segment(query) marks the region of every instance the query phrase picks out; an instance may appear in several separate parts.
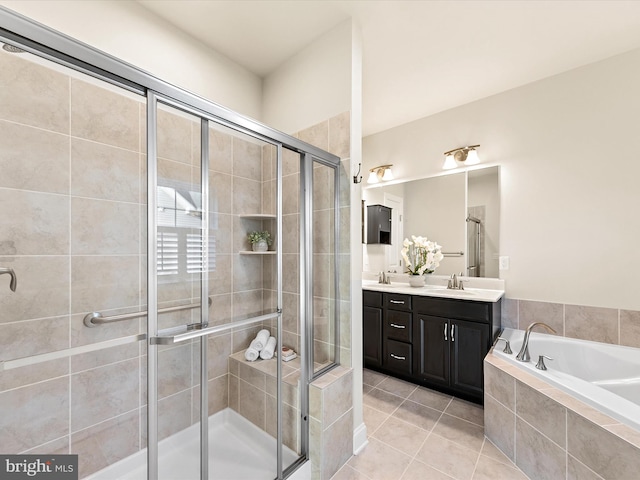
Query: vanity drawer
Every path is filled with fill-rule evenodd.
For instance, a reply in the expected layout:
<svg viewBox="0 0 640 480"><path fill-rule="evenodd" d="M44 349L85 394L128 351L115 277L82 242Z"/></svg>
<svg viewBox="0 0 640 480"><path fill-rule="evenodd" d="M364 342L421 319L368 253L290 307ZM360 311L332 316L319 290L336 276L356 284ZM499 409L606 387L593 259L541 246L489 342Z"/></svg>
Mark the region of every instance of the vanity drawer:
<svg viewBox="0 0 640 480"><path fill-rule="evenodd" d="M446 299L431 297L416 297L414 300L414 312L441 317L477 321L490 321L492 308L490 304L482 302L460 300L454 299Z"/></svg>
<svg viewBox="0 0 640 480"><path fill-rule="evenodd" d="M363 290L363 304L366 306L382 308L383 299L383 295L381 292L377 292L373 291Z"/></svg>
<svg viewBox="0 0 640 480"><path fill-rule="evenodd" d="M411 344L399 342L387 339L386 342L386 347L385 358L383 363L386 368L390 369L402 374L410 375L412 372L412 348Z"/></svg>
<svg viewBox="0 0 640 480"><path fill-rule="evenodd" d="M407 311L411 311L412 299L412 295L399 294L385 293L384 296L385 307L389 309Z"/></svg>
<svg viewBox="0 0 640 480"><path fill-rule="evenodd" d="M385 318L384 330L384 334L386 338L409 343L411 342L412 334L412 315L410 312L387 310Z"/></svg>

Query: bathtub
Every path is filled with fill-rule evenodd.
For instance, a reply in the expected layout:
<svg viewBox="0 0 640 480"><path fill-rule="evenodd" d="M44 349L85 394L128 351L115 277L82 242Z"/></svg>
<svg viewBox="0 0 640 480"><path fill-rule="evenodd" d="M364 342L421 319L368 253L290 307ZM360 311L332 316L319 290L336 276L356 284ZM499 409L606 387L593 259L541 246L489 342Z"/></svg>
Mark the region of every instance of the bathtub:
<svg viewBox="0 0 640 480"><path fill-rule="evenodd" d="M532 332L529 341L530 362L519 362L515 358L523 342L524 334L522 330L505 329L501 336L509 340L513 351L511 355L503 353L504 342L500 341L493 349L493 354L564 391L622 423L640 432L640 349L568 338ZM545 355L554 359L550 360L545 359L546 372L535 368L539 355Z"/></svg>

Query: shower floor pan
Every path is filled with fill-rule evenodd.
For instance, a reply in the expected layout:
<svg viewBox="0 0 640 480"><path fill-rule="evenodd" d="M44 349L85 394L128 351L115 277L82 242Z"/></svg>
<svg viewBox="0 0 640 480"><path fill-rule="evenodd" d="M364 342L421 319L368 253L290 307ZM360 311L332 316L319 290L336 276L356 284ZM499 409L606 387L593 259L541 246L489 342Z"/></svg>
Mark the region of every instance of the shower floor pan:
<svg viewBox="0 0 640 480"><path fill-rule="evenodd" d="M273 480L276 476L276 440L231 409L228 408L209 417L209 479L214 480ZM194 425L159 442L159 480L200 480L199 442L200 426ZM85 480L147 480L146 458L147 453L145 449L85 478ZM284 465L289 465L297 459L299 455L283 445L283 457ZM309 478L310 464L307 462L289 478Z"/></svg>

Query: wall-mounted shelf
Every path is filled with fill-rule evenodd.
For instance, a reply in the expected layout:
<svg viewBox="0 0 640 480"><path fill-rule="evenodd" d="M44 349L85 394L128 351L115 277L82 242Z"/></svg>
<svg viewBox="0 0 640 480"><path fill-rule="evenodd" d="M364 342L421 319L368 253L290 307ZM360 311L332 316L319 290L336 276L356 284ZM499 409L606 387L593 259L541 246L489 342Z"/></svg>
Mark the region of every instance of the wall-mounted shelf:
<svg viewBox="0 0 640 480"><path fill-rule="evenodd" d="M245 214L238 216L241 218L251 219L258 220L263 220L276 219L276 215L266 214Z"/></svg>
<svg viewBox="0 0 640 480"><path fill-rule="evenodd" d="M261 255L276 254L276 251L267 251L263 252L257 251L240 251L239 254L244 255Z"/></svg>

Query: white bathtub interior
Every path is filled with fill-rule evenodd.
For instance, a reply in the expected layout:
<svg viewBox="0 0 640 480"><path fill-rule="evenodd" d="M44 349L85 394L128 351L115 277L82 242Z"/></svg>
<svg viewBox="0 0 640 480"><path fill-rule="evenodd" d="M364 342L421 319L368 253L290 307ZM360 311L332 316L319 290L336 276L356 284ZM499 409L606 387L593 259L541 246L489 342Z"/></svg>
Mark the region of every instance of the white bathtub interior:
<svg viewBox="0 0 640 480"><path fill-rule="evenodd" d="M276 476L276 468L274 452L276 448L276 440L268 434L231 409L227 408L209 417L209 478L227 480L273 480ZM161 441L159 445L159 480L200 480L199 437L199 425L196 424ZM86 478L86 480L147 480L146 460L146 448ZM283 461L285 465L290 465L298 458L297 454L283 445ZM304 466L289 478L310 478L304 471L311 468L307 461Z"/></svg>
<svg viewBox="0 0 640 480"><path fill-rule="evenodd" d="M640 349L532 332L529 341L530 362L518 362L515 357L522 345L524 334L522 330L505 329L500 336L510 341L513 354L505 354L501 343L494 348L493 353L546 381L621 422L640 431ZM534 368L540 354L553 358L545 361L548 370L544 371Z"/></svg>

